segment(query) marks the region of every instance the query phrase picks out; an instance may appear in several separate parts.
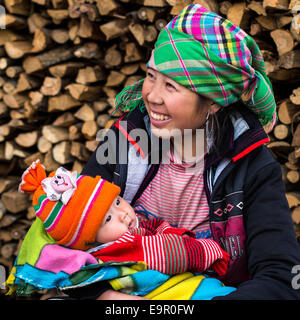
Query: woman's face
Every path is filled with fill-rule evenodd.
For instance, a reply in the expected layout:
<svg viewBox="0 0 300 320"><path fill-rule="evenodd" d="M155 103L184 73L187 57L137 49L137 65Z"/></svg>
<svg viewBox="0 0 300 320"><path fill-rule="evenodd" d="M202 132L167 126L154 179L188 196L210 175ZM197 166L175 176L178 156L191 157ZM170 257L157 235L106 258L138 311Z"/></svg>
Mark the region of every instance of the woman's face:
<svg viewBox="0 0 300 320"><path fill-rule="evenodd" d="M151 121L151 129L154 134L163 138L169 138L172 130L179 129L182 135L184 133L183 129L191 129L193 130L201 128L205 122L208 112L212 113L211 101L200 96L161 73L149 68L143 84L142 96ZM215 105L217 109L215 112L220 108Z"/></svg>

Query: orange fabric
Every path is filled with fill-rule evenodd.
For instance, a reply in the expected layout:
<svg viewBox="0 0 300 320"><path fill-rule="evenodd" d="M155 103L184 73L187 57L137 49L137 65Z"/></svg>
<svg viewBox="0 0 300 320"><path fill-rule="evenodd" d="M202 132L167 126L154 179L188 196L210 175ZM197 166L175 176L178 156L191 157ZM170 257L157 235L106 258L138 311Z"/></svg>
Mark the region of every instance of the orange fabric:
<svg viewBox="0 0 300 320"><path fill-rule="evenodd" d="M77 184L77 188L70 199L67 205L62 205L57 215L52 214L51 221L54 216L54 223L45 230L56 240L58 244L65 245L69 245L71 248L85 250L91 247L85 244L95 242L96 235L97 231L100 226L105 215L115 198L120 192L120 188L109 182L104 180L99 176L95 177L83 176ZM40 163L36 161L35 165L33 164L24 172L19 189L24 192L33 192L33 205L39 205L39 197L47 195L41 184L42 180L47 178L45 171ZM47 200L39 210L39 217L44 223L51 214L53 209L56 210L55 205L63 202ZM55 172L50 172L49 177L55 176ZM97 190L99 190L99 194L97 196ZM102 184L102 188L98 187Z"/></svg>
<svg viewBox="0 0 300 320"><path fill-rule="evenodd" d="M27 193L30 193L36 190L41 184L42 180L46 178L46 174L45 170L38 160L36 161L25 171L22 177L22 181L20 185L20 191Z"/></svg>

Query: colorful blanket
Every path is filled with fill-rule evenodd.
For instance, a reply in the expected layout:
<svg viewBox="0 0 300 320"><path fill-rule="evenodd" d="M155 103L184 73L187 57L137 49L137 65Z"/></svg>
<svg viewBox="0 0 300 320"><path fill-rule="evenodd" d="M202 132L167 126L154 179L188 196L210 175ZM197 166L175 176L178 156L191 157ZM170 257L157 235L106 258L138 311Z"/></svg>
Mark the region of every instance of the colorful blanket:
<svg viewBox="0 0 300 320"><path fill-rule="evenodd" d="M147 270L147 265L141 261L115 262L108 262L104 263L86 251L70 249L56 244L54 240L47 234L40 219L37 218L29 230L23 242L13 268L6 282L9 289L8 295L14 292L20 296L29 296L38 290L45 289L57 288L63 292L67 289L85 286L98 281L108 281L114 290L118 290L124 293L143 296L155 300L190 300L207 300L211 299L215 296L226 295L235 290L235 288L225 286L218 280L204 275L187 272L173 276L152 270Z"/></svg>

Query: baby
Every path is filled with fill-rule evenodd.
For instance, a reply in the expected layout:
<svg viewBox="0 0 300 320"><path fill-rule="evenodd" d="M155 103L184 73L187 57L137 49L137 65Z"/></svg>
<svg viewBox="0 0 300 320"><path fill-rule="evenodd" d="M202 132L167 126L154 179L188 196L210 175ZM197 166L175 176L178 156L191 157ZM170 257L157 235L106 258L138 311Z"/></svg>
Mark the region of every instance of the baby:
<svg viewBox="0 0 300 320"><path fill-rule="evenodd" d="M137 216L132 206L119 195L120 188L98 176L94 178L71 172L61 167L47 177L44 168L37 159L22 175L22 181L19 186L19 192L33 193L33 204L37 217L43 221L46 232L59 244L72 249L85 250L103 262L116 261L122 262L127 261L144 261L149 269L153 269L168 274L175 274L184 272L188 270L194 272L203 272L209 268L221 275L226 274L229 256L214 240L206 239L196 239L194 233L184 228L174 228L167 222L160 219L145 220Z"/></svg>

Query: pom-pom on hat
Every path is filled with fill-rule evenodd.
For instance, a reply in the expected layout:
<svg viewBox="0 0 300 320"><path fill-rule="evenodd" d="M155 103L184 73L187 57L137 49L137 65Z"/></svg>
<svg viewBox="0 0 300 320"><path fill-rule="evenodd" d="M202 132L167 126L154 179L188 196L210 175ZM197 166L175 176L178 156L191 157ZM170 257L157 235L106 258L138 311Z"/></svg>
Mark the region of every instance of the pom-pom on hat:
<svg viewBox="0 0 300 320"><path fill-rule="evenodd" d="M36 215L42 220L46 231L58 244L75 249L84 250L89 249L95 241L97 231L99 228L105 215L113 201L120 192L119 187L101 178L100 176L92 177L77 174L77 172L71 172L62 167L53 172L47 177L45 170L38 159L23 173L21 182L19 186L19 191L26 193L33 193L33 204Z"/></svg>

